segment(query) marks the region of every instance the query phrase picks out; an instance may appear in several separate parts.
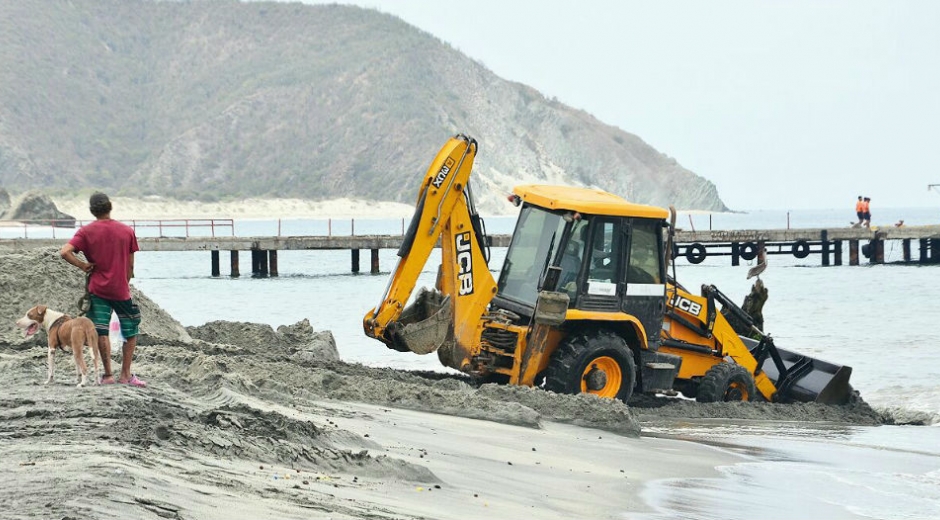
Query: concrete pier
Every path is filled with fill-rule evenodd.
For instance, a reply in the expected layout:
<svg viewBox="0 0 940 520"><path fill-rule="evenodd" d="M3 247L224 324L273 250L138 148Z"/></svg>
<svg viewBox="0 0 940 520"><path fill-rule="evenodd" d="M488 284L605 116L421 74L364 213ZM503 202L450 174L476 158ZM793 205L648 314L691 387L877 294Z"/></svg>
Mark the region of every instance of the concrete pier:
<svg viewBox="0 0 940 520"><path fill-rule="evenodd" d="M843 265L843 244L847 244L849 265L856 266L864 262L877 264L885 262L885 243L900 241L905 263L940 264L940 225L895 227L873 229L855 228L764 230L717 230L677 232L674 253L678 259L696 264L715 256L730 256L732 265L754 260L762 246L768 255L790 255L800 260L818 254L820 266ZM278 252L293 250L349 250L351 254L351 272L360 273L360 250L370 250L370 274L380 273L379 249L398 249L402 242L402 235L361 235L357 236L281 236L246 237L144 237L137 239L142 253L149 251L210 251L211 276L220 276L219 251L230 251L231 277L239 277L239 251L252 251L252 276L278 276ZM37 247L60 247L65 240L13 238L0 240L0 251ZM488 235L488 244L493 247L508 247L511 237L507 235ZM912 243L916 239L918 247L917 256L912 250Z"/></svg>

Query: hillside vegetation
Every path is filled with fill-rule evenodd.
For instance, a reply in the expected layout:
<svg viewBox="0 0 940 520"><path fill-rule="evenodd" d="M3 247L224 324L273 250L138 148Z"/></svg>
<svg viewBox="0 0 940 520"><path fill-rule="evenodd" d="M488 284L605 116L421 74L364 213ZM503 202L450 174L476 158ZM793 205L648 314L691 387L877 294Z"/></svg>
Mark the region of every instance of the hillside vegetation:
<svg viewBox="0 0 940 520"><path fill-rule="evenodd" d="M126 195L158 195L182 199L214 200L250 197L355 198L413 203L419 179L443 142L454 133L467 133L481 142L473 179L482 210L499 211L511 186L521 183L548 182L601 187L638 202L692 209L725 210L714 186L632 135L554 100L525 85L506 81L440 40L389 15L350 6L222 1L160 2L133 0L13 0L0 2L0 184L15 194L35 187L57 193L92 187Z"/></svg>

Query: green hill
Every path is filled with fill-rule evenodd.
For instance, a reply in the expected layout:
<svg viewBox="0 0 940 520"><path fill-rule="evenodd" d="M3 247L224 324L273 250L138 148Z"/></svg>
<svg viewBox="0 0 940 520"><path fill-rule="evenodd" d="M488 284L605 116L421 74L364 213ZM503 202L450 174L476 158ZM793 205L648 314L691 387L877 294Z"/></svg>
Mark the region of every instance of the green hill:
<svg viewBox="0 0 940 520"><path fill-rule="evenodd" d="M498 210L512 185L524 182L557 182L601 187L636 201L692 209L724 210L714 186L632 135L544 96L528 86L506 81L438 39L389 15L349 6L221 1L161 2L134 0L14 0L0 2L0 185L15 193L38 187L52 193L92 187L127 195L156 195L199 200L236 199L251 196L326 199L346 196L413 203L419 179L444 140L458 131L476 137L481 144L473 179L482 210Z"/></svg>

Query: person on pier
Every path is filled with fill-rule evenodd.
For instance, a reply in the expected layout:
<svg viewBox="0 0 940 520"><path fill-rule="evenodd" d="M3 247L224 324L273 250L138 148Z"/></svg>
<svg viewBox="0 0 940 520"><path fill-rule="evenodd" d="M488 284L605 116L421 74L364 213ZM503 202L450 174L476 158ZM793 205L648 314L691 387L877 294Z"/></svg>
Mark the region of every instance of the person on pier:
<svg viewBox="0 0 940 520"><path fill-rule="evenodd" d="M864 227L869 228L871 219L870 206L870 201L871 201L870 197L864 197L863 202L863 215L864 221L863 223Z"/></svg>
<svg viewBox="0 0 940 520"><path fill-rule="evenodd" d="M863 224L864 220L864 205L863 196L859 195L855 207L858 220L857 222L852 224L852 227L859 227Z"/></svg>

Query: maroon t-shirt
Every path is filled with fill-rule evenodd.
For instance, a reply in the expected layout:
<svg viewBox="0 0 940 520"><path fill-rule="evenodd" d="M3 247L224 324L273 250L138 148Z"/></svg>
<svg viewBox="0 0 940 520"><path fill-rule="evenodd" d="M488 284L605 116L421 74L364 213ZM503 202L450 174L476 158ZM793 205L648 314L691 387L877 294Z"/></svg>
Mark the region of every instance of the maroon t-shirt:
<svg viewBox="0 0 940 520"><path fill-rule="evenodd" d="M108 300L123 301L131 299L128 281L128 263L130 255L140 249L133 229L117 221L109 220L97 220L80 228L69 242L78 251L83 252L88 261L95 265L89 284L89 293Z"/></svg>

